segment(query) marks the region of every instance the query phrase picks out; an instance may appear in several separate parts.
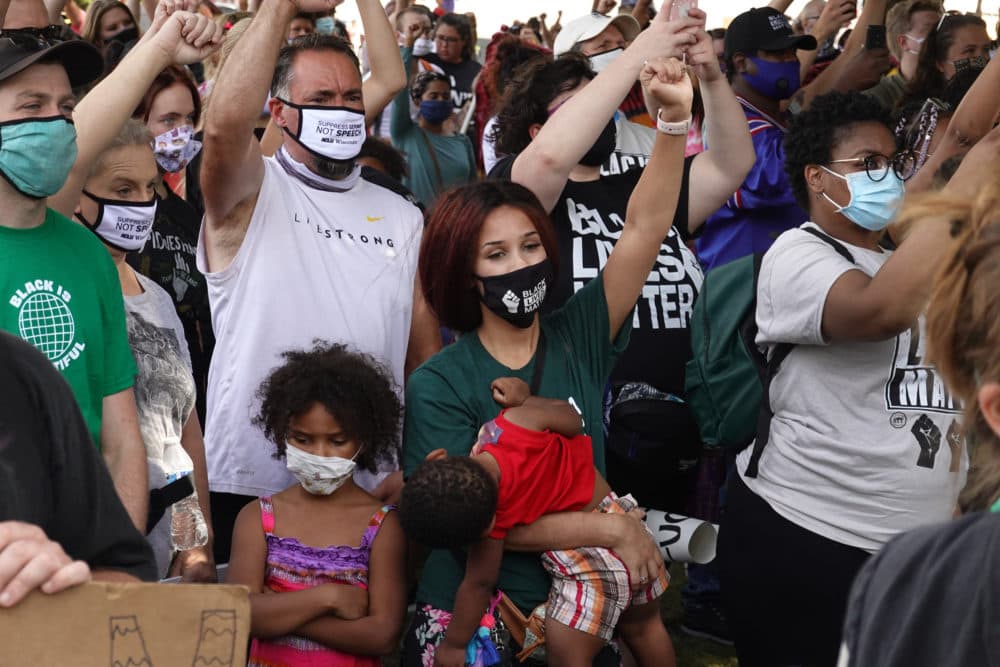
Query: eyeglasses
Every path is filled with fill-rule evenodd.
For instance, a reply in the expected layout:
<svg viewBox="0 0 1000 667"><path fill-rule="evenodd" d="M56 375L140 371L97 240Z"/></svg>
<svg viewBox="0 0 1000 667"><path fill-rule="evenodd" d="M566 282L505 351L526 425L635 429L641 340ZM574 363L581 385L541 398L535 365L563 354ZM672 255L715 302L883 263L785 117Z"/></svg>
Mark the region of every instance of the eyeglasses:
<svg viewBox="0 0 1000 667"><path fill-rule="evenodd" d="M829 161L828 164L836 164L840 163L853 164L859 166L863 165L869 179L874 182L880 182L887 176L891 168L898 178L905 181L913 175L916 169L916 156L911 150L903 150L890 157L877 153L873 153L863 157L834 160Z"/></svg>
<svg viewBox="0 0 1000 667"><path fill-rule="evenodd" d="M435 40L449 44L459 43L462 40L460 38L444 36L435 36Z"/></svg>

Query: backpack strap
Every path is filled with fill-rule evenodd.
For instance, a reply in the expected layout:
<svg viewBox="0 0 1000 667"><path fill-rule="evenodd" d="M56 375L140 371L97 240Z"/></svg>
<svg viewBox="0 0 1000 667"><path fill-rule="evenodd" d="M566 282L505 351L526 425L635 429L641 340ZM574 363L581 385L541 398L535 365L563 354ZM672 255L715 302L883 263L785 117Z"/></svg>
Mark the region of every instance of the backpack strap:
<svg viewBox="0 0 1000 667"><path fill-rule="evenodd" d="M780 343L775 346L771 356L764 367L761 378L763 389L755 439L751 456L745 471L745 477L756 478L758 474L759 461L769 440L770 430L770 425L773 415L770 405L770 386L782 363L796 345L789 343ZM813 235L827 243L839 254L853 264L855 263L854 257L846 247L837 240L814 227L799 227L804 231ZM759 272L759 267L755 266L755 284ZM756 311L756 283L755 285L754 302Z"/></svg>
<svg viewBox="0 0 1000 667"><path fill-rule="evenodd" d="M811 234L824 241L840 254L840 255L853 264L856 263L854 257L846 247L837 240L815 227L800 227L801 230Z"/></svg>

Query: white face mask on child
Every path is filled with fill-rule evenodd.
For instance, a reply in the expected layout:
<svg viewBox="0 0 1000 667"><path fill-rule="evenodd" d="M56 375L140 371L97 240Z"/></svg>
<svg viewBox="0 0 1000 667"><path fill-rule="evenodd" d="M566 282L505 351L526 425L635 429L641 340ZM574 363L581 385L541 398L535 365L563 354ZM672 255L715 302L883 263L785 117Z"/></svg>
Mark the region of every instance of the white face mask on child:
<svg viewBox="0 0 1000 667"><path fill-rule="evenodd" d="M329 495L341 487L352 475L356 467L355 459L360 450L350 459L335 456L327 457L314 455L300 449L287 442L286 453L286 467L296 477L307 492L317 495Z"/></svg>

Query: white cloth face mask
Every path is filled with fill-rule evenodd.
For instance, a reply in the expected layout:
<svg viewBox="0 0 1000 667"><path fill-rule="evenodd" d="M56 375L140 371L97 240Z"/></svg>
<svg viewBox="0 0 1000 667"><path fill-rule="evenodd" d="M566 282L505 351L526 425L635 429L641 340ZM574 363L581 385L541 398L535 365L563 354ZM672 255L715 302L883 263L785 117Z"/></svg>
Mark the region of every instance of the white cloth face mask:
<svg viewBox="0 0 1000 667"><path fill-rule="evenodd" d="M417 57L421 57L432 53L434 48L434 41L427 38L419 38L415 40L413 47L413 55Z"/></svg>
<svg viewBox="0 0 1000 667"><path fill-rule="evenodd" d="M135 202L100 198L84 189L83 194L98 204L97 217L92 221L85 219L81 213L76 214L80 220L107 244L124 252L137 252L142 250L151 233L158 203L155 198L147 202Z"/></svg>
<svg viewBox="0 0 1000 667"><path fill-rule="evenodd" d="M297 110L299 114L299 131L293 135L287 126L284 131L308 151L321 158L343 161L353 160L357 157L366 138L365 116L363 111L342 107L312 106L299 105L283 100L279 100L284 104Z"/></svg>
<svg viewBox="0 0 1000 667"><path fill-rule="evenodd" d="M356 466L355 459L360 450L350 459L335 456L327 457L311 454L300 449L290 443L286 443L286 467L296 477L307 492L316 495L330 495L342 486L352 476Z"/></svg>
<svg viewBox="0 0 1000 667"><path fill-rule="evenodd" d="M617 48L608 51L590 56L589 59L590 64L595 73L600 73L609 65L619 57L625 50L621 48Z"/></svg>

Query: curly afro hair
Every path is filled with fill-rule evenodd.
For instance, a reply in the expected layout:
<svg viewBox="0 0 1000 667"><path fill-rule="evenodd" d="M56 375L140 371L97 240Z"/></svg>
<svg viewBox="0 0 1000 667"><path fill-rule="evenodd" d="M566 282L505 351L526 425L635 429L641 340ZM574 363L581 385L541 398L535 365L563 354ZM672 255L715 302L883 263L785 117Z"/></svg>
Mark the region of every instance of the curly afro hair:
<svg viewBox="0 0 1000 667"><path fill-rule="evenodd" d="M816 98L808 108L793 118L784 141L785 167L797 203L808 212L810 195L805 179L804 170L807 165L825 165L830 161L834 147L849 134L853 125L865 122L875 122L885 125L888 132L892 134L891 119L888 112L873 98L858 92L832 92Z"/></svg>
<svg viewBox="0 0 1000 667"><path fill-rule="evenodd" d="M344 345L315 340L313 350L292 350L281 353L285 363L271 372L258 389L257 395L261 401L260 411L253 421L276 446L275 458L284 457L291 420L319 403L336 419L347 434L362 445L355 461L359 469L375 472L379 463L387 463L396 459L400 444L399 430L402 407L390 372L370 355L350 350Z"/></svg>
<svg viewBox="0 0 1000 667"><path fill-rule="evenodd" d="M423 462L406 481L398 506L399 520L407 537L430 548L460 549L480 540L492 521L496 511L498 496L497 483L482 466L468 457L462 456Z"/></svg>

